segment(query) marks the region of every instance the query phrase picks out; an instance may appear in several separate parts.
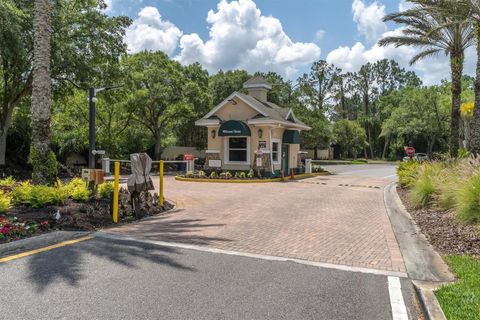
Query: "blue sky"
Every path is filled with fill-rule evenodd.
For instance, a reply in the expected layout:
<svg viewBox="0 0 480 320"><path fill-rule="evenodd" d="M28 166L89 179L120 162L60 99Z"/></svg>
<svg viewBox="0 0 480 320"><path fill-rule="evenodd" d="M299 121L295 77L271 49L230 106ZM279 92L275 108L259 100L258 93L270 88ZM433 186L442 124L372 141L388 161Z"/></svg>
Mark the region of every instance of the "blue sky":
<svg viewBox="0 0 480 320"><path fill-rule="evenodd" d="M408 61L415 52L413 48L380 48L374 44L386 33L396 33L400 26L382 23L381 19L385 13L401 10L408 6L407 0L243 0L108 0L109 8L106 12L111 15L128 15L135 21L127 33L126 41L131 52L142 50L161 50L182 63L186 64L198 61L212 73L220 69L244 68L251 72L273 70L293 80L307 70L312 62L319 59L325 59L347 71L355 71L361 64L384 58L395 58L402 66L409 68ZM442 56L420 63L412 68L429 84L436 83L449 76L447 60ZM467 61L466 73L473 73L473 62Z"/></svg>

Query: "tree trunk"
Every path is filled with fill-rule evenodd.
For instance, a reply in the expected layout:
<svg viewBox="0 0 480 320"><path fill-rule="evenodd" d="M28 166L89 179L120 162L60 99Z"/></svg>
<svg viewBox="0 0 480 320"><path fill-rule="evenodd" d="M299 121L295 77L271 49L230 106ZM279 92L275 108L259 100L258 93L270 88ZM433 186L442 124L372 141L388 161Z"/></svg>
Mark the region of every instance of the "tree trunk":
<svg viewBox="0 0 480 320"><path fill-rule="evenodd" d="M435 142L435 138L433 137L429 139L427 139L427 153L430 157L431 156Z"/></svg>
<svg viewBox="0 0 480 320"><path fill-rule="evenodd" d="M35 0L34 35L34 50L33 71L32 94L31 116L32 138L31 157L33 169L33 182L39 184L53 184L56 179L56 161L50 149L50 130L51 108L51 89L50 66L51 42L51 5L50 0Z"/></svg>
<svg viewBox="0 0 480 320"><path fill-rule="evenodd" d="M382 159L385 159L386 154L390 140L390 136L388 133L385 137L384 147L383 150L382 155Z"/></svg>
<svg viewBox="0 0 480 320"><path fill-rule="evenodd" d="M156 160L156 161L160 160L162 152L161 141L161 136L158 134L156 134L154 138L155 138L154 153L154 160Z"/></svg>
<svg viewBox="0 0 480 320"><path fill-rule="evenodd" d="M461 95L462 90L461 85L461 78L463 70L463 60L464 58L463 53L452 53L450 61L451 65L451 73L452 83L451 88L452 98L451 121L450 128L451 126L450 137L450 155L455 158L458 154L459 145L459 141L462 135L460 131L460 123L461 119L460 115Z"/></svg>
<svg viewBox="0 0 480 320"><path fill-rule="evenodd" d="M5 117L0 124L0 165L2 166L6 164L6 150L7 138L8 130L10 127L12 119L12 113L13 109L12 107L7 105L6 109L7 109L6 113L4 115Z"/></svg>
<svg viewBox="0 0 480 320"><path fill-rule="evenodd" d="M368 134L369 146L371 159L374 159L373 143L372 138L371 127L369 122L367 125L368 130Z"/></svg>
<svg viewBox="0 0 480 320"><path fill-rule="evenodd" d="M480 154L480 24L476 26L477 52L476 79L475 77L475 101L473 113L473 117L470 123L470 147L473 154Z"/></svg>

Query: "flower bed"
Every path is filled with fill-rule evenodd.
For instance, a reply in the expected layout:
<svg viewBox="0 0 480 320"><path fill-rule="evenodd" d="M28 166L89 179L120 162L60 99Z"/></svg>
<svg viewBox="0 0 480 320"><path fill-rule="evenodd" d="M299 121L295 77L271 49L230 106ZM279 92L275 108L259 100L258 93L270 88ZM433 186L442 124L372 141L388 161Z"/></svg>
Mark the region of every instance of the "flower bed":
<svg viewBox="0 0 480 320"><path fill-rule="evenodd" d="M229 182L227 181L236 182L268 182L281 181L289 178L291 176L287 175L283 180L281 177L268 177L261 173L257 171L252 170L248 171L218 171L214 170L209 172L209 173L201 170L197 172L189 171L184 175L176 176L177 180L190 181L197 180L201 181L222 182ZM327 174L329 173L319 166L315 166L312 174L307 174L303 173L299 174L295 174L295 179L299 179L311 177L318 174Z"/></svg>
<svg viewBox="0 0 480 320"><path fill-rule="evenodd" d="M414 220L428 240L443 257L458 279L456 283L447 285L437 290L435 294L444 312L448 319L478 319L480 302L479 289L480 279L479 275L480 265L480 157L467 159L439 161L420 164L416 162L408 162L400 164L397 170L400 186L398 190L400 197Z"/></svg>
<svg viewBox="0 0 480 320"><path fill-rule="evenodd" d="M12 241L52 230L78 230L91 231L108 226L113 225L111 209L113 190L113 183L104 183L98 186L97 194L92 196L83 180L76 178L65 184L59 182L54 186L31 185L28 181L19 183L8 177L9 181L0 180L0 243ZM147 192L140 194L135 211L133 209L131 196L126 189L121 189L119 196L119 222L130 222L147 216L161 213L172 208L171 204L165 201L163 206L159 207L158 195L153 195Z"/></svg>

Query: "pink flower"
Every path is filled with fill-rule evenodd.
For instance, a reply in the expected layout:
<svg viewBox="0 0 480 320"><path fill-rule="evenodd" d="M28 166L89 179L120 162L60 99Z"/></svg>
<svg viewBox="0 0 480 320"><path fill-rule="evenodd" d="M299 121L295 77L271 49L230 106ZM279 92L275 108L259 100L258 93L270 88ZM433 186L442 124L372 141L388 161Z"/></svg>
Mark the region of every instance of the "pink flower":
<svg viewBox="0 0 480 320"><path fill-rule="evenodd" d="M40 224L41 226L45 226L49 224L48 220L44 220L46 221L42 221Z"/></svg>
<svg viewBox="0 0 480 320"><path fill-rule="evenodd" d="M9 226L2 226L4 227L0 228L0 233L3 234L8 234L11 230L12 228Z"/></svg>

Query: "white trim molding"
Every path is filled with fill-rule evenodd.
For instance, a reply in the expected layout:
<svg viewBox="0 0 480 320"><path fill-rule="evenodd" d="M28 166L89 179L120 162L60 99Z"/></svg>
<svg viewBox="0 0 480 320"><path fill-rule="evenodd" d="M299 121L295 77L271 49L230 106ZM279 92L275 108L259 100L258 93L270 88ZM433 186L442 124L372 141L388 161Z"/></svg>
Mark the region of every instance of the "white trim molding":
<svg viewBox="0 0 480 320"><path fill-rule="evenodd" d="M250 165L251 163L251 158L250 160L251 152L251 147L250 140L251 140L249 136L226 136L224 140L224 164L229 165ZM247 161L230 161L229 158L229 150L230 138L246 138L247 142L246 149L246 155Z"/></svg>
<svg viewBox="0 0 480 320"><path fill-rule="evenodd" d="M206 150L205 153L211 154L216 153L220 153L220 150Z"/></svg>
<svg viewBox="0 0 480 320"><path fill-rule="evenodd" d="M280 139L272 138L270 142L270 150L272 150L272 162L275 164L281 164L281 158L282 144L282 140ZM275 162L273 159L273 143L277 143L278 145L277 155L277 159Z"/></svg>

